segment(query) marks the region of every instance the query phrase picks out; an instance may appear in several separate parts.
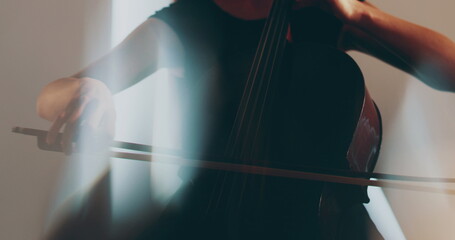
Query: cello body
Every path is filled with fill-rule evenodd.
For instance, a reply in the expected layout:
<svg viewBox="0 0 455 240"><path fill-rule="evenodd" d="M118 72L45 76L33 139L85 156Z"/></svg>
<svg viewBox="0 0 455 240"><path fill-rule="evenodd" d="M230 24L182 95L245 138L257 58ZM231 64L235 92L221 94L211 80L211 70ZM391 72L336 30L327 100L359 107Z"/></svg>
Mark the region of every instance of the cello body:
<svg viewBox="0 0 455 240"><path fill-rule="evenodd" d="M356 63L346 54L334 48L314 43L287 44L280 70L274 73L272 84L272 99L264 110L264 121L259 129L259 144L241 142L244 138L240 136L240 146L236 151L246 151L252 158L245 158L240 154L234 157L224 155L222 150L229 144L228 135L235 121L235 111L240 102L239 98L243 83L239 80L238 86L226 94L227 109L215 110L225 114L218 114L217 125L211 129L209 139L214 139L206 144L207 160L240 163L297 170L308 169L308 167L367 172L372 171L379 152L381 127L378 113L364 86L363 77ZM193 176L186 187L179 191L160 221L144 236L160 239L180 239L188 236L209 239L338 239L339 222L344 210L353 205L369 201L365 189L355 186L277 177L252 175L215 170L204 170ZM235 69L230 76L229 72L223 76L230 79L244 79L249 70L245 67L252 57L250 53L238 53L225 62L224 69Z"/></svg>
<svg viewBox="0 0 455 240"><path fill-rule="evenodd" d="M211 69L194 75L206 77L197 84L205 87L195 95L193 105L198 107L199 116L186 126L199 137L189 134L187 147L196 149L202 153L194 153L195 158L200 159L298 170L312 168L337 169L366 172L372 171L378 156L381 130L379 115L365 87L363 77L356 63L345 53L324 44L305 42L281 44L286 41L287 21L278 19L280 28L276 38L261 40L258 49L249 49L237 52L227 51L228 55L221 58L210 50L202 62L207 65L218 60ZM340 216L345 209L353 205L368 201L365 190L358 187L295 179L253 175L217 170L203 170L193 176L183 176L190 183L178 192L157 225L150 229L144 236L160 239L181 239L185 237L195 237L205 239L336 239ZM289 0L277 0L283 9L293 2ZM257 52L268 53L266 57L258 56ZM274 15L284 16L285 10ZM204 124L199 123L197 119L203 119ZM282 46L279 50L274 46Z"/></svg>
<svg viewBox="0 0 455 240"><path fill-rule="evenodd" d="M345 53L331 47L314 43L288 44L279 72L272 87L276 91L266 117L271 121L265 123L263 139L266 139L262 149L265 153L262 158L267 160L258 164L274 167L302 170L307 167L334 169L359 172L372 172L378 157L381 140L381 122L379 113L366 88L362 74L354 60ZM256 207L258 202L266 202L261 210L255 211L260 219L269 219L270 223L265 229L273 229L273 223L280 222L296 235L289 235L284 239L338 239L339 226L341 217L346 210L356 204L365 203L369 201L365 188L345 185L284 179L269 179L251 180L256 182L249 192L254 192L262 184L262 188L249 197L254 200L248 205ZM275 238L287 236L283 233L276 233ZM270 233L263 237L274 235Z"/></svg>

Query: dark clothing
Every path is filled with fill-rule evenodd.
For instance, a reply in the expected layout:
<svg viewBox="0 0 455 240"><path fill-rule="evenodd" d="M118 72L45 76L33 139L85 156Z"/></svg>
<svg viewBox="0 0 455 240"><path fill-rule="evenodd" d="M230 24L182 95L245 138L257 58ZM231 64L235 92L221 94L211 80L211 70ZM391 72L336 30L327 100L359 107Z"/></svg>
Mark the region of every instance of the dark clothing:
<svg viewBox="0 0 455 240"><path fill-rule="evenodd" d="M249 176L236 173L222 173L214 171L207 171L194 177L188 177L190 183L180 190L159 221L141 235L139 239L318 239L322 238L318 215L320 196L324 188L324 183L313 182L272 177ZM151 16L165 22L174 30L182 42L185 52L185 79L180 86L183 115L185 119L184 150L200 158L205 155L219 157L223 155L239 103L246 75L261 35L265 20L248 21L236 18L223 11L211 0L181 0ZM309 42L336 47L342 23L334 17L314 8L305 8L292 13L291 26L294 42Z"/></svg>
<svg viewBox="0 0 455 240"><path fill-rule="evenodd" d="M185 71L185 79L181 82L179 95L185 121L184 139L185 152L196 152L213 155L221 155L224 151L225 141L228 137L243 89L245 78L248 72L264 26L266 20L244 20L236 18L220 9L212 0L181 0L151 16L165 22L174 30L183 45L185 53L184 67ZM339 20L317 8L305 8L293 13L291 17L291 28L294 42L312 42L336 47L342 24ZM159 63L165 65L172 65L172 63Z"/></svg>
<svg viewBox="0 0 455 240"><path fill-rule="evenodd" d="M196 67L202 69L213 64L213 60L217 60L235 52L244 51L257 47L260 36L265 20L244 20L236 18L223 11L212 0L179 0L178 2L156 13L152 17L160 19L167 23L177 34L182 41L184 47L187 52L186 59L191 68ZM342 24L338 19L316 8L305 8L298 11L293 12L291 22L292 26L293 38L294 42L315 42L329 45L336 46L341 28ZM195 61L208 64L209 65L196 65L192 63Z"/></svg>

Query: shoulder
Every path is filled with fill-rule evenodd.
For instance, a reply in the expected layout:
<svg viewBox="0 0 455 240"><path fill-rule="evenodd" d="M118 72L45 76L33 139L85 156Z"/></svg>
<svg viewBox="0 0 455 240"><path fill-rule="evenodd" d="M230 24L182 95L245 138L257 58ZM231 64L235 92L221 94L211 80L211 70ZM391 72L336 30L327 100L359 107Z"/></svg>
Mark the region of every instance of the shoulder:
<svg viewBox="0 0 455 240"><path fill-rule="evenodd" d="M149 39L146 41L153 40L163 40L159 42L166 42L165 39L172 39L176 38L176 34L174 30L164 21L160 19L153 17L149 17L146 21L136 28L130 36L138 36L142 38L140 39Z"/></svg>
<svg viewBox="0 0 455 240"><path fill-rule="evenodd" d="M210 0L180 0L175 2L151 15L149 18L159 22L167 24L171 28L181 37L185 37L192 34L200 29L205 27L207 23L212 21L214 17L213 8L214 3Z"/></svg>
<svg viewBox="0 0 455 240"><path fill-rule="evenodd" d="M199 15L203 12L205 8L211 7L214 3L210 0L179 0L169 5L169 6L162 9L150 16L152 18L157 18L166 21L172 21L180 19L187 19L187 21L190 16L194 17Z"/></svg>
<svg viewBox="0 0 455 240"><path fill-rule="evenodd" d="M156 59L155 63L157 67L166 67L178 65L181 65L181 61L184 55L184 49L179 37L172 27L164 21L160 19L152 17L150 17L134 30L127 38L122 45L126 52L136 52L138 57L143 56L144 61L152 61L152 59Z"/></svg>

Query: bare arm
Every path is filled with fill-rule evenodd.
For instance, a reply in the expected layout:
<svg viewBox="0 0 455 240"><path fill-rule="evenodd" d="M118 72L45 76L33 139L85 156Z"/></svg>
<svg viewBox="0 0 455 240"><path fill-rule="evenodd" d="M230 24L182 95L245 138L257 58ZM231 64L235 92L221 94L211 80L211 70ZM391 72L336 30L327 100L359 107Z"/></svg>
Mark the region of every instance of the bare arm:
<svg viewBox="0 0 455 240"><path fill-rule="evenodd" d="M77 78L88 77L102 81L114 92L120 91L136 83L157 70L161 67L181 67L181 63L183 52L182 47L175 33L170 29L168 25L158 19L150 18L133 31L125 40L106 55L100 59L71 77Z"/></svg>
<svg viewBox="0 0 455 240"><path fill-rule="evenodd" d="M346 50L357 50L374 56L388 63L413 75L428 85L439 90L455 92L455 43L445 36L432 30L409 22L390 15L367 3L350 0L328 0L334 4L344 4L345 9L343 13L338 12L338 16L345 22L343 37L340 42L340 46Z"/></svg>
<svg viewBox="0 0 455 240"><path fill-rule="evenodd" d="M37 101L37 112L43 118L53 121L63 110L74 97L79 97L82 89L89 91L91 87L97 87L101 85L97 84L90 84L96 79L106 84L111 92L115 93L124 89L136 83L145 77L156 71L159 67L179 67L183 53L182 47L175 33L163 22L157 19L150 18L133 31L124 41L100 59L72 76L56 80L50 83L44 87Z"/></svg>
<svg viewBox="0 0 455 240"><path fill-rule="evenodd" d="M51 82L43 88L37 100L37 111L39 116L53 122L48 135L47 143L53 143L57 134L64 125L65 127L63 145L69 146L75 128L80 125L80 118L84 114L84 125L94 129L106 132L113 136L115 113L111 93L120 91L134 84L162 67L179 67L183 56L183 49L176 35L169 26L160 20L151 18L146 21L130 34L122 43L100 59L71 77L62 78Z"/></svg>

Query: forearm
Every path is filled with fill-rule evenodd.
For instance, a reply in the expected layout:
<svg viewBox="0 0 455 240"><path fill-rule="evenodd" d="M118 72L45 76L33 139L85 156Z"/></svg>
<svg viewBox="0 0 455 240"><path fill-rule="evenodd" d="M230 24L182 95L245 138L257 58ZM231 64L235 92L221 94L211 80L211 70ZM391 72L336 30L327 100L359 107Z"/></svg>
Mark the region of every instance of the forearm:
<svg viewBox="0 0 455 240"><path fill-rule="evenodd" d="M175 34L167 25L160 21L155 19L149 19L140 26L119 45L99 60L93 63L84 69L70 77L59 79L51 82L45 86L38 97L37 104L37 111L40 116L44 118L52 121L57 118L59 114L65 110L71 101L80 99L88 93L92 94L91 98L97 98L97 94L104 95L106 99L110 97L110 93L115 93L128 87L139 81L155 71L160 67L169 67L173 64L181 64L177 59L182 59L183 51L180 43Z"/></svg>
<svg viewBox="0 0 455 240"><path fill-rule="evenodd" d="M157 46L158 44L157 37L152 27L146 22L129 35L122 43L113 49L103 57L72 76L75 78L80 78L87 77L96 79L105 83L114 93L122 90L132 85L156 70L157 54Z"/></svg>
<svg viewBox="0 0 455 240"><path fill-rule="evenodd" d="M134 84L144 78L155 70L156 66L147 64L143 64L147 61L140 61L137 59L127 59L127 55L132 53L124 53L124 51L115 51L93 63L77 73L71 76L73 78L82 78L87 77L99 80L105 83L114 94Z"/></svg>
<svg viewBox="0 0 455 240"><path fill-rule="evenodd" d="M390 15L366 3L356 2L355 8L355 12L350 19L346 20L347 24L359 29L369 35L373 38L386 49L409 66L409 71L422 81L434 88L447 91L455 91L455 43L443 35L427 28L403 20Z"/></svg>
<svg viewBox="0 0 455 240"><path fill-rule="evenodd" d="M141 25L132 33L119 45L102 58L81 71L72 76L76 78L87 77L97 79L103 82L115 93L124 89L136 83L154 72L161 67L175 67L180 66L183 56L183 50L180 42L173 30L165 23L157 19L149 19Z"/></svg>

